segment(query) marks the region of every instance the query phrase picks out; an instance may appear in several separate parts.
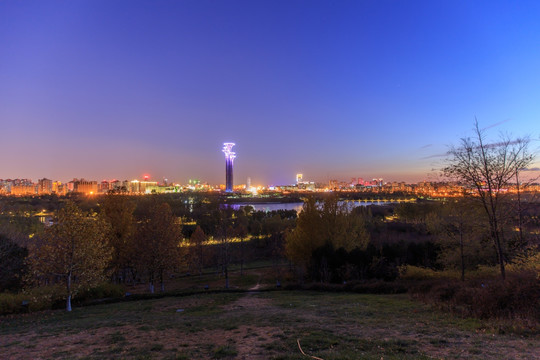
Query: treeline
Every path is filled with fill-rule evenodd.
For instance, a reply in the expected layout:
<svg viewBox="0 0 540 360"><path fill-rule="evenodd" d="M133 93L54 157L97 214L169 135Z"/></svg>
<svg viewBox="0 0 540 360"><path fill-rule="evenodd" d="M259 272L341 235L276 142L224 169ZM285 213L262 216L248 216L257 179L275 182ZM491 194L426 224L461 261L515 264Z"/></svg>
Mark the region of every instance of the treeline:
<svg viewBox="0 0 540 360"><path fill-rule="evenodd" d="M220 198L164 196L160 195L140 197L109 195L89 201L83 198L62 200L50 227L17 211L1 217L0 240L0 290L16 292L29 287L52 287L65 294L67 309L72 298L103 282L131 285L146 283L150 293L158 288L163 292L167 279L180 274L198 275L210 271L222 276L227 287L230 264L238 264L241 272L246 262L272 259L274 264L289 261L290 274L276 274L276 279L305 283L312 282L337 284L374 279L385 281L437 274L458 274L462 281L482 268L498 266L498 253L493 243L487 217L477 199L466 197L444 201L427 201L379 206L362 206L351 208L334 193L321 198L307 198L301 212L290 211L258 212L247 206L237 209L220 202ZM505 265L513 269L538 269L539 204L532 201L520 201L511 195L501 205L500 227Z"/></svg>
<svg viewBox="0 0 540 360"><path fill-rule="evenodd" d="M284 231L294 226L296 211L255 212L250 206L237 210L219 203L217 198L188 198L168 196L133 197L118 195L108 195L100 198L91 205L83 197L81 201L63 200L61 208L54 213L52 225L47 226L41 223L27 211L23 213L11 211L2 217L3 225L0 232L0 290L16 292L28 287L61 287L66 299L66 308L71 309L71 299L79 293L105 281L131 285L147 283L151 293L158 285L164 292L165 280L176 274L201 274L205 268L222 274L228 287L228 267L232 262L240 264L242 270L245 262L261 259L273 259L276 263L283 258Z"/></svg>
<svg viewBox="0 0 540 360"><path fill-rule="evenodd" d="M393 280L407 272L407 265L442 272L459 274L460 279L465 280L467 273L474 273L481 267L493 267L498 265L498 253L493 244L487 217L478 201L466 197L441 201L422 201L415 203L405 203L379 207L358 207L351 209L345 204L341 204L336 196L329 196L322 204L308 199L299 215L296 228L289 233L286 244L288 257L297 265L297 277L306 280L339 283L344 281L374 279ZM518 202L515 198L509 197L501 210L500 226L504 263L513 269L538 267L539 223L540 204L533 202Z"/></svg>

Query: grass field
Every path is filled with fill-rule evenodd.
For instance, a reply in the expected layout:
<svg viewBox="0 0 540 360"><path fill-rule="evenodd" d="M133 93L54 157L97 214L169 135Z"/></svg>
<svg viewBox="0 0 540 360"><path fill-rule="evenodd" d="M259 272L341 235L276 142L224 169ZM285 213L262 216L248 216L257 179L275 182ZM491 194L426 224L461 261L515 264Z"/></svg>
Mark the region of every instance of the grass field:
<svg viewBox="0 0 540 360"><path fill-rule="evenodd" d="M306 354L325 359L447 359L457 358L480 359L540 359L540 338L536 335L499 334L485 329L485 324L473 319L464 319L432 310L425 305L409 300L406 295L371 295L290 291L203 294L131 301L76 308L70 314L62 310L0 317L0 359L7 359L213 359L310 359L301 353L299 345Z"/></svg>

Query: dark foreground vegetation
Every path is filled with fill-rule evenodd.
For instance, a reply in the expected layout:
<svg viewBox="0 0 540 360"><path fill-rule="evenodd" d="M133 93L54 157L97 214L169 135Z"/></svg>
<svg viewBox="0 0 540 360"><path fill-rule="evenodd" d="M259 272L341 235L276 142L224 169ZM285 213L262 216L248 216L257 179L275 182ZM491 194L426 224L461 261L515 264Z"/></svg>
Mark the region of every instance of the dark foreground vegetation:
<svg viewBox="0 0 540 360"><path fill-rule="evenodd" d="M64 205L54 212L55 225L49 226L19 212L3 211L0 239L2 266L0 270L0 312L5 314L54 308L65 305L70 292L76 305L100 298L118 297L137 288L139 292L166 291L165 286L173 277L178 280L210 273L222 278L219 288L231 287L227 280L231 268L242 273L245 263L264 260L273 270L273 282L289 287L331 289L377 293L409 292L416 299L468 316L517 319L533 324L539 322L538 305L539 291L538 220L539 206L532 197L520 203L521 212L512 215L513 204L509 202L505 251L508 280L502 281L497 266L497 256L474 203L465 198L443 202L424 201L349 209L342 206L337 196L328 196L322 203L308 198L300 215L293 211L257 212L248 206L240 209L225 208L201 195L195 197L169 196L131 197L111 195L90 200L86 198L58 199ZM68 260L61 256L67 245L79 247ZM518 232L514 225L517 218L522 223Z"/></svg>

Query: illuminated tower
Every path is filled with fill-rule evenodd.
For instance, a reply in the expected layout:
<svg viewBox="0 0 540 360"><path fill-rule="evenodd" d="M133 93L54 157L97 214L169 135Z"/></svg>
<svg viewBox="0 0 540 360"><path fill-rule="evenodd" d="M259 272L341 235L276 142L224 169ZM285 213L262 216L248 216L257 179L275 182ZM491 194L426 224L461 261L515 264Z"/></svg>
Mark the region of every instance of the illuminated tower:
<svg viewBox="0 0 540 360"><path fill-rule="evenodd" d="M233 190L233 160L234 160L236 156L235 152L231 151L233 146L236 144L232 143L224 143L223 151L225 155L226 163L226 192L232 192Z"/></svg>

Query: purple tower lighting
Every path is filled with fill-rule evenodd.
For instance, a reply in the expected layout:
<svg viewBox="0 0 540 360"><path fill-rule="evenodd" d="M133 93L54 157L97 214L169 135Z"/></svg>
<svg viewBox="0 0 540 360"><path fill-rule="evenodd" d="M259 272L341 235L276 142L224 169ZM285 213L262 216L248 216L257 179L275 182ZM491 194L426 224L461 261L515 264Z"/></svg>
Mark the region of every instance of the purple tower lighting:
<svg viewBox="0 0 540 360"><path fill-rule="evenodd" d="M235 152L232 152L232 147L236 145L233 143L223 143L224 146L222 150L224 152L226 161L226 192L232 192L233 190L233 160L234 160L236 156Z"/></svg>

